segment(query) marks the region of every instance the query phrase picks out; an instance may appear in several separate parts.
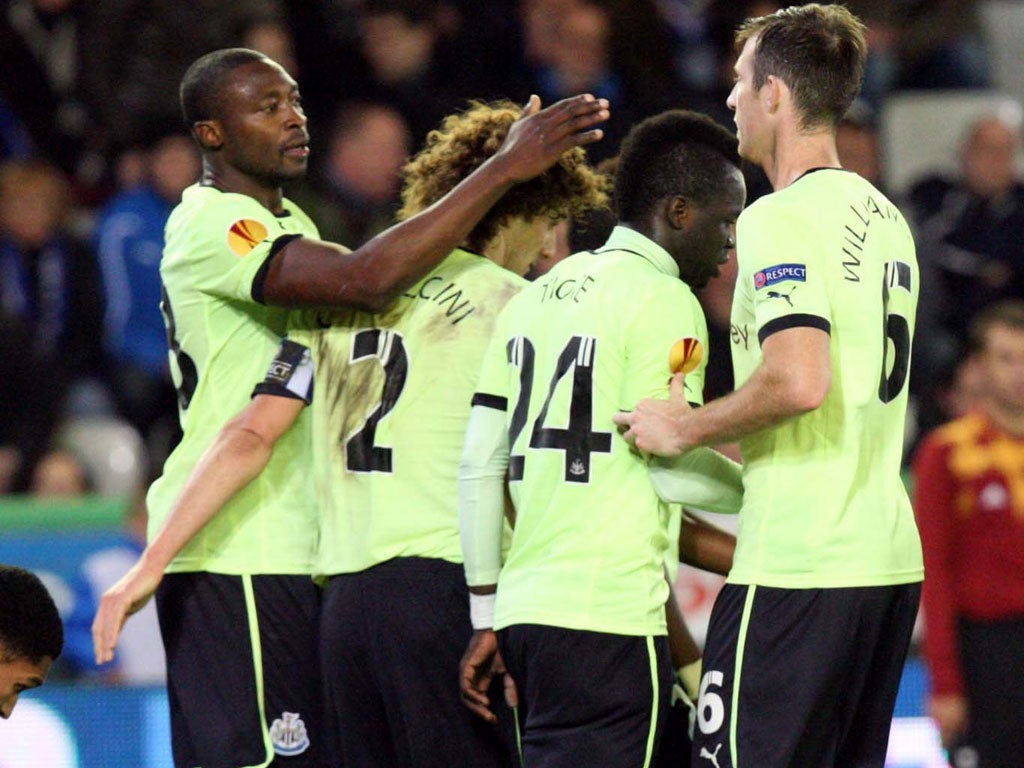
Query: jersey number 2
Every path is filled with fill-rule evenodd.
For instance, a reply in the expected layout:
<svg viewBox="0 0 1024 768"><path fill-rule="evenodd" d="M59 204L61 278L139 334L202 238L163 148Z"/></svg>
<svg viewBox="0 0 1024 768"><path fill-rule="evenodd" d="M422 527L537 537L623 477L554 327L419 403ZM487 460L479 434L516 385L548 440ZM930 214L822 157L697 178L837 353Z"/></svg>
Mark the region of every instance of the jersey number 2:
<svg viewBox="0 0 1024 768"><path fill-rule="evenodd" d="M565 455L565 482L589 483L591 453L611 453L611 433L593 431L593 376L596 357L596 338L573 336L562 350L552 376L545 401L532 426L529 448L561 450ZM509 444L513 447L526 425L534 376L535 353L532 343L525 337L515 337L508 342L507 351L509 363L520 370L519 398L513 411L509 429ZM550 406L558 384L568 373L572 369L572 388L568 424L564 427L545 427ZM525 455L511 454L509 462L509 480L523 480L525 469Z"/></svg>
<svg viewBox="0 0 1024 768"><path fill-rule="evenodd" d="M346 466L350 472L374 472L389 473L393 471L392 449L374 445L377 425L394 407L403 389L408 373L409 362L402 337L399 333L375 328L359 330L353 338L350 363L374 359L382 366L384 373L384 382L381 399L359 429L345 438Z"/></svg>

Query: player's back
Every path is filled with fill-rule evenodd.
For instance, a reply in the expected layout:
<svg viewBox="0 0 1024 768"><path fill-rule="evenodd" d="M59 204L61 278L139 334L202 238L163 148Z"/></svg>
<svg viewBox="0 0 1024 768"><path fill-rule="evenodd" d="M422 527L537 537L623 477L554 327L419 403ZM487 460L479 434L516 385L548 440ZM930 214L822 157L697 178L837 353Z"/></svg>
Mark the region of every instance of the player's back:
<svg viewBox="0 0 1024 768"><path fill-rule="evenodd" d="M360 312L320 313L306 326L320 325L316 330L291 332L291 338L312 348L316 372L313 406L317 490L321 504L321 531L317 571L323 575L357 572L395 557L425 557L461 562L457 509L458 468L478 372L497 314L526 281L481 256L457 249L438 267L404 294L387 314L375 315Z"/></svg>
<svg viewBox="0 0 1024 768"><path fill-rule="evenodd" d="M166 462L161 478L153 485L148 496L151 535L158 530L198 460L227 421L243 410L274 356L287 323L288 311L260 304L253 295L254 284L276 238L289 233L317 237L316 228L302 212L287 201L288 215L278 217L248 196L196 185L188 188L168 221L161 273L164 294L162 306L168 328L171 368L178 391L183 438ZM287 465L296 452L303 450L307 417L302 417L296 428L281 438L261 479L244 488L183 550L169 570L205 570L224 572L307 573L310 568L315 517L308 480Z"/></svg>
<svg viewBox="0 0 1024 768"><path fill-rule="evenodd" d="M862 586L909 582L921 577L920 548L909 502L900 477L911 343L920 276L911 233L900 211L867 181L849 172L824 169L807 174L787 188L758 201L741 216L738 229L740 267L733 313L733 348L737 387L743 383L760 362L760 342L773 331L793 326L820 327L830 333L831 386L823 404L814 411L742 440L745 489L740 538L731 580L783 586Z"/></svg>
<svg viewBox="0 0 1024 768"><path fill-rule="evenodd" d="M669 358L671 346L683 337L695 337L706 348L706 323L694 296L678 278L678 270L668 253L640 234L620 226L604 248L571 256L512 300L500 319L479 388L481 394L506 397L510 448L509 481L517 516L513 544L499 581L496 627L519 623L540 623L579 629L637 635L663 633L666 590L662 569L667 542L668 509L653 492L644 461L617 435L611 416L645 397L665 396L670 378ZM699 403L704 368L702 364L688 382Z"/></svg>

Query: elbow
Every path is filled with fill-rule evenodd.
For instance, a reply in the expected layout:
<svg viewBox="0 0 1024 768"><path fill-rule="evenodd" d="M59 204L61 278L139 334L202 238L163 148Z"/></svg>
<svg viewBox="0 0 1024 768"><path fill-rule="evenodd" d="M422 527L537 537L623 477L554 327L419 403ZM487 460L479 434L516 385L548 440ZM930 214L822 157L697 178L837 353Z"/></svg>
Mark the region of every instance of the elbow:
<svg viewBox="0 0 1024 768"><path fill-rule="evenodd" d="M794 377L790 377L787 383L785 393L785 400L788 410L794 415L801 415L818 409L824 402L828 394L831 383L831 376L825 372L817 375Z"/></svg>

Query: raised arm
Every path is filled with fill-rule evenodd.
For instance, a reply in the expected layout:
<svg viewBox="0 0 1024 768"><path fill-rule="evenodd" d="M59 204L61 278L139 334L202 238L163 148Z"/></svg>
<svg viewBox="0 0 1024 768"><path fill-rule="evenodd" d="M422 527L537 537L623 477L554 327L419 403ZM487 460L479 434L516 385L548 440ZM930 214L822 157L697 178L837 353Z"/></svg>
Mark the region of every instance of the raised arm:
<svg viewBox="0 0 1024 768"><path fill-rule="evenodd" d="M563 100L541 111L538 97L532 96L521 118L513 124L500 149L442 199L415 216L383 232L353 252L328 243L300 238L288 242L272 259L261 291L265 303L288 307L317 306L347 306L379 312L460 244L500 197L516 183L530 179L554 165L566 150L598 141L604 134L597 126L609 117L608 102L587 94Z"/></svg>
<svg viewBox="0 0 1024 768"><path fill-rule="evenodd" d="M244 410L224 427L198 463L160 531L146 548L134 566L102 596L92 629L96 663L101 664L112 661L120 633L127 618L145 605L156 590L168 565L181 550L233 496L259 475L269 460L275 443L292 426L305 404L302 399L258 394Z"/></svg>

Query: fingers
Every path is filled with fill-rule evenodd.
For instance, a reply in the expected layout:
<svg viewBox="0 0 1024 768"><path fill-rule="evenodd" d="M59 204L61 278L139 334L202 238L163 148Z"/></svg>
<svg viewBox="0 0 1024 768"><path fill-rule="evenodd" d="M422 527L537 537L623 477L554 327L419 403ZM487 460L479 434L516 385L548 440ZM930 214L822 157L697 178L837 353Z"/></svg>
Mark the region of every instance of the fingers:
<svg viewBox="0 0 1024 768"><path fill-rule="evenodd" d="M681 372L674 374L670 382L670 399L681 399L685 401L685 374Z"/></svg>
<svg viewBox="0 0 1024 768"><path fill-rule="evenodd" d="M127 612L109 596L104 596L101 600L100 606L92 626L92 631L96 664L101 665L112 661L120 632L127 617Z"/></svg>
<svg viewBox="0 0 1024 768"><path fill-rule="evenodd" d="M487 674L481 675L481 669L472 665L464 665L460 673L460 691L463 704L472 712L486 721L492 723L497 721L496 715L489 709L489 698L486 693L491 679Z"/></svg>
<svg viewBox="0 0 1024 768"><path fill-rule="evenodd" d="M594 127L610 118L609 102L604 99L596 99L588 93L583 95L563 100L548 108L541 115L548 123L546 132L553 143L553 149L560 153L577 146L593 143L604 137L603 129Z"/></svg>
<svg viewBox="0 0 1024 768"><path fill-rule="evenodd" d="M540 98L535 94L531 94L528 101L523 110L522 115L524 117L535 114L540 111L541 105Z"/></svg>

